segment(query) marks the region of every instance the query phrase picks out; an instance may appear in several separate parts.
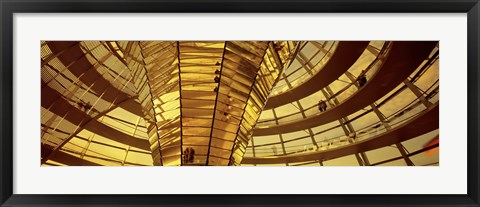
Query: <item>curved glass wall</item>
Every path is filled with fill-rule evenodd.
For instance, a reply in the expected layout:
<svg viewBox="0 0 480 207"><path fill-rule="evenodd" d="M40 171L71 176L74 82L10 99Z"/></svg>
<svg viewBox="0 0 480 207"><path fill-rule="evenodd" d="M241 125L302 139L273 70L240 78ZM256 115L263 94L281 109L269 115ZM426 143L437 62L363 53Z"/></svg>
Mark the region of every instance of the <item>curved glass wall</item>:
<svg viewBox="0 0 480 207"><path fill-rule="evenodd" d="M242 68L241 59L255 58L240 50L248 50L255 54L256 43L237 42L228 49L223 41L218 44L197 42L180 45L176 42L146 42L137 44L127 41L86 41L82 42L41 42L42 107L41 162L42 166L73 165L142 166L161 165L206 165L208 157L219 165L252 165L297 166L416 165L439 165L438 150L438 127L417 136L408 137L387 145L375 145L375 149L357 150L329 158L330 154L367 143L373 143L393 132L424 118L438 108L439 92L438 45L433 49L428 57L400 84L381 98L374 100L366 107L333 121L300 130L257 136L254 130L299 122L314 117L325 116L326 112L342 104L349 104L350 98L361 94L360 79L364 73L368 84L379 73L395 42L371 41L358 58L347 70L321 90L297 100L272 108L262 110L267 96L271 97L286 93L307 82L320 73L340 45L340 41L327 41L273 42L268 48L262 62L260 79L255 79L259 84L245 85L245 80L234 76L237 67ZM217 122L203 122L202 110L219 111L212 117ZM275 73L279 82L266 78L278 65L283 65L283 73ZM201 139L212 136L223 143L200 144ZM194 161L189 163L185 153L187 149L195 149L196 155ZM215 95L217 86L219 101L207 99L207 91ZM248 93L256 92L255 98L244 100L242 90ZM326 101L326 111L319 111L319 100ZM155 153L157 145L155 140L162 140L161 136L170 137L158 143L162 148ZM226 58L222 52L225 48L234 54ZM230 130L235 141L225 141ZM224 58L229 61L224 69L220 69ZM247 111L236 115L232 110L237 109ZM225 75L216 83L215 76L220 74ZM231 103L242 99L245 105ZM237 126L227 124L236 120ZM265 86L273 86L271 93ZM167 145L176 149L170 152ZM205 130L210 130L208 134L202 135ZM274 161L270 162L262 160L267 158ZM184 138L178 139L179 132Z"/></svg>
<svg viewBox="0 0 480 207"><path fill-rule="evenodd" d="M339 43L335 41L324 41L320 42L312 41L308 41L306 42L301 42L298 51L295 55L295 59L291 62L284 72L275 86L269 96L274 96L285 92L295 87L304 82L319 72L323 67L330 59L335 50Z"/></svg>
<svg viewBox="0 0 480 207"><path fill-rule="evenodd" d="M309 129L287 133L264 136L254 136L249 145L246 156L253 157L271 157L287 155L307 153L315 151L323 151L353 144L357 141L362 141L386 132L391 129L401 125L419 115L429 107L438 103L439 82L438 75L438 47L436 47L429 56L416 70L410 77L385 96L371 104L372 105L354 113L343 119ZM311 98L310 105L306 104L302 100L262 112L262 118L258 125L279 124L284 120L289 121L301 120L307 116L322 115L317 106L318 100L326 97ZM322 164L329 165L354 165L365 164L358 161L355 155L349 155L348 158L338 158L328 161L322 161L318 160L305 163L284 163L288 165L318 165ZM428 133L413 139L416 143L420 142L423 146L433 138L438 136L438 129L436 133ZM385 155L385 153L377 153L375 149L363 155L359 155L360 159L368 159L372 155L380 154ZM387 148L397 149L397 146L379 148L383 151ZM422 164L428 164L419 159L418 154L416 159ZM273 116L272 120L265 121L265 117ZM410 149L409 143L414 142L410 140L404 142ZM351 96L346 90L339 90L345 92L345 96ZM392 162L381 163L381 165L391 165ZM435 160L435 156L425 160ZM382 161L389 160L385 156ZM378 160L374 157L374 163ZM266 111L269 115L264 115ZM305 98L309 100L310 96ZM291 118L286 120L285 117Z"/></svg>
<svg viewBox="0 0 480 207"><path fill-rule="evenodd" d="M42 140L42 164L52 161L63 161L73 165L114 165L127 162L128 152L135 150L149 153L154 165L239 165L241 161L253 129L269 93L286 64L291 60L291 53L299 45L295 42L281 41L233 41L219 42L123 41L111 42L93 41L71 42L50 41L42 43L42 83L47 86L42 88L42 106L46 114L42 116L43 131ZM120 146L112 144L97 146L94 141L102 138L96 135L124 144ZM92 133L85 144L75 138L88 132ZM97 157L103 157L106 162L92 161L88 153L94 153ZM124 115L113 116L112 111L118 108L124 109ZM72 77L64 79L70 72ZM137 120L134 124L129 120ZM122 118L133 118L128 120Z"/></svg>
<svg viewBox="0 0 480 207"><path fill-rule="evenodd" d="M382 64L382 60L388 55L389 44L384 42L375 41L370 43L368 48L375 48L373 49L366 49L355 63L342 75L323 89L297 101L289 103L283 105L272 109L263 110L257 126L267 126L284 122L293 121L317 114L318 112L319 114L318 105L319 100L325 100L328 108L334 106L352 96L357 91L358 77L361 74L365 74L368 81L378 70ZM273 111L275 109L275 117Z"/></svg>

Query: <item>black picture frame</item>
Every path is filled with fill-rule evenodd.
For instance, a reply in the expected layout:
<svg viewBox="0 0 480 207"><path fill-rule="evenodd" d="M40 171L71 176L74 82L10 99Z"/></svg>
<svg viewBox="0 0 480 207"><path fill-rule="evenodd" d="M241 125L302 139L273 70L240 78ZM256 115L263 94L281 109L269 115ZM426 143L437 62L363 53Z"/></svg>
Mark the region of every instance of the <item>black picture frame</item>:
<svg viewBox="0 0 480 207"><path fill-rule="evenodd" d="M381 205L404 206L480 206L479 197L479 137L478 122L479 112L478 108L479 92L479 20L480 6L478 0L413 0L409 1L387 0L382 1L370 0L340 0L336 1L326 0L263 0L249 1L233 0L229 1L211 0L144 0L140 1L130 0L91 0L87 1L47 0L0 0L1 18L1 40L0 45L1 79L0 102L1 126L0 131L1 137L0 181L1 185L0 194L0 202L1 206L150 206L296 206L364 206ZM468 193L463 195L305 195L150 195L31 195L13 194L13 119L13 70L13 14L18 13L113 13L115 12L154 13L158 12L171 13L203 12L224 13L255 13L259 12L276 13L284 12L291 13L416 13L467 13L468 23L468 157Z"/></svg>

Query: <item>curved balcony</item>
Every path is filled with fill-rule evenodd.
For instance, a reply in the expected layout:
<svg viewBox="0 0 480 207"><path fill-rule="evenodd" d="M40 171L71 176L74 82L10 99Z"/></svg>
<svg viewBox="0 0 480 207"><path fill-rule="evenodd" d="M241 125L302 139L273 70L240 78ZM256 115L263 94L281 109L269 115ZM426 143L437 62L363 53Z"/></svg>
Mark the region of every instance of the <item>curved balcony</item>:
<svg viewBox="0 0 480 207"><path fill-rule="evenodd" d="M291 58L290 52L295 49L295 42L269 41L253 42L116 42L84 41L86 42L47 42L42 44L42 164L60 159L65 162L68 155L77 154L88 159L85 163L93 159L103 163L118 164L122 153L99 153L98 149L105 146L104 151L117 151L118 147L130 151L150 151L155 165L176 165L187 164L182 161L182 153L186 147L197 149L196 160L208 165L229 165L240 162L252 130L268 95L283 67ZM123 116L142 117L142 122L139 118L132 133L119 125L132 125L130 121L110 117L112 111L124 110ZM108 144L93 144L97 150L89 150L94 137ZM78 144L83 142L85 133L92 133L86 144ZM136 135L137 128L141 128L141 133ZM129 164L127 159L120 164ZM71 163L79 163L73 159Z"/></svg>
<svg viewBox="0 0 480 207"><path fill-rule="evenodd" d="M347 158L352 166L356 156L359 165L382 165L404 160L409 165L405 157L418 155L436 146L419 149L426 140L439 134L434 115L438 113L438 61L435 67L429 68L438 58L438 50L429 51L432 58L420 60L419 54L428 57L428 52L405 52L400 60L392 61L393 46L415 43L403 42L385 44L383 49L372 51L371 43L362 52L374 57L367 63L357 58L351 66L323 88L294 102L271 108L271 113L279 113L272 119L265 119L255 125L250 114L236 129L231 125L238 122L237 109L251 109L248 113L258 115L263 107L257 107L259 99L244 106L237 104L238 96L227 95L235 91L224 90L230 87L237 88L234 84L243 84L243 79L233 78L236 65L246 62L233 55L226 55L225 68L219 71L222 77L218 84L212 82L218 66L213 59L207 63L204 59L221 57L216 52L213 56L204 47L184 45L172 47L182 54L172 58L181 60L181 70L171 74L162 70L153 70L157 67L176 69L177 65L175 61L162 65L162 46L169 46L169 41L161 45L148 42L138 45L146 57L141 57L131 42L111 42L87 41L83 42L42 42L42 166L70 165L77 166L107 165L144 166L156 165L152 158L151 131L166 137L186 136L180 144L174 139L160 141L162 154L167 152L167 142L176 153L187 147L196 147L197 156L193 163L184 163L180 165L205 165L205 160L209 155L212 160L220 157L217 151L221 148L236 150L238 156L234 159L225 157L222 161L247 165L319 165L336 165ZM265 60L267 64L292 63L292 72L284 74L284 80L297 83L286 87L277 84L279 94L299 87L309 82L325 69L340 43L315 42L328 51L324 54L305 53L293 64L291 58L299 49L289 55L280 50L292 51L292 44L268 46L270 52L277 51L281 60L275 57ZM246 135L238 137L247 141L239 144L237 138L233 143L243 146L239 148L214 144L202 145L198 143L209 135L202 136L199 130L192 130L192 126L202 130L210 128L216 140L230 138L229 132ZM203 123L190 119L211 106L204 101L204 93L215 91L211 85L220 85L215 109L215 123L203 121L205 116L200 114ZM280 129L285 131L260 136L255 132L249 143L245 138L252 135L247 126L259 128L282 127L295 125L301 123L300 130ZM181 78L182 93L173 96L163 95L165 91L179 90L172 81L162 85L162 79ZM366 70L368 81L363 87L358 87L356 74L362 69ZM330 100L327 112L319 112L316 103L323 98ZM400 68L411 72L400 71L402 78L388 76L384 70L387 64L396 77ZM199 73L204 76L209 75L205 80L196 79L196 67L210 68ZM181 156L174 152L174 156L163 156L166 163L171 158L178 164ZM429 113L435 123L416 122ZM157 116L167 116L172 117L155 123L147 121ZM265 88L254 87L243 89L246 93L256 90L264 94ZM400 145L404 144L410 151L399 157ZM361 163L365 152L374 161ZM380 151L384 152L381 159L372 154ZM222 115L229 110L233 113L231 118ZM428 165L423 156L418 165ZM296 111L290 110L285 105L299 107ZM208 145L206 153L197 149ZM283 152L278 153L271 149L276 146ZM419 67L411 62L418 57ZM178 130L180 126L187 127L183 132ZM142 69L144 63L149 63L146 70ZM432 164L439 160L430 159ZM411 88L419 87L419 92ZM422 127L415 131L414 126ZM393 154L388 149L397 151Z"/></svg>
<svg viewBox="0 0 480 207"><path fill-rule="evenodd" d="M427 87L420 97L412 98L416 96L408 90L406 86L399 85L398 89L394 90L388 95L379 100L369 110L361 110L349 116L346 121L333 126L331 124L335 122L315 127L311 129L312 133L304 135L292 133L288 134L280 134L285 138L289 137L280 142L273 142L267 137L254 137L256 141L254 145L249 145L246 156L251 156L256 153L256 157L264 157L277 155L272 152L272 147L278 145L285 145L284 155L300 153L314 149L318 149L323 147L334 148L337 144L344 145L346 140L349 140L351 134L345 134L341 129L346 125L351 125L354 129L355 139L365 139L372 136L375 136L391 127L409 120L426 109L421 97L425 97L427 102L438 102L439 84L438 79L429 85L424 85L423 88ZM376 114L375 110L379 111L384 116L382 121ZM315 144L310 141L311 137L315 139ZM423 81L428 77L419 76ZM289 144L292 143L302 143L295 145ZM395 112L390 110L395 108ZM256 143L261 142L261 144Z"/></svg>
<svg viewBox="0 0 480 207"><path fill-rule="evenodd" d="M45 83L42 83L42 88L51 81L66 73L71 74L71 78L65 77L64 83L68 87L76 80L77 89L69 89L70 91L64 88L56 87L55 90L69 93L79 91L70 97L75 101L89 97L79 97L78 94L82 94L81 92L86 89L94 93L101 95L101 101L115 105L119 102L125 101L136 95L135 88L130 81L132 77L129 72L127 67L121 64L115 65L117 67L109 67L108 61L118 61L111 57L112 53L103 44L91 45L83 45L78 42L57 41L45 43L51 51L50 55L42 61L42 65L51 70L51 76L45 76L50 73L42 73ZM139 107L140 106L128 105L124 109L140 116L144 116ZM57 61L52 61L55 57ZM61 71L57 70L61 67ZM102 111L102 109L97 110Z"/></svg>
<svg viewBox="0 0 480 207"><path fill-rule="evenodd" d="M391 47L391 42L385 42L377 54L372 53L366 50L353 66L339 78L326 87L327 90L322 89L304 98L275 108L262 110L262 115L257 123L257 127L270 126L280 124L285 122L298 120L307 117L316 115L318 112L318 100L326 100L326 101L330 108L345 100L359 90L358 81L358 77L356 77L352 74L359 74L363 73L367 78L369 80L376 74L386 58Z"/></svg>
<svg viewBox="0 0 480 207"><path fill-rule="evenodd" d="M317 74L328 62L335 51L338 45L339 41L326 41L322 42L310 41L304 41L306 42L301 42L294 54L294 59L287 65L279 79L269 95L271 97L278 95L294 88L303 83Z"/></svg>
<svg viewBox="0 0 480 207"><path fill-rule="evenodd" d="M349 144L332 149L322 150L317 150L313 152L297 153L290 155L266 157L245 157L242 162L242 164L268 164L289 163L302 162L314 160L327 160L376 149L411 139L436 129L438 129L439 123L439 107L438 103L428 109L420 113L414 118L382 134L366 139L358 141L353 144ZM346 139L344 142L348 142Z"/></svg>
<svg viewBox="0 0 480 207"><path fill-rule="evenodd" d="M328 123L339 119L349 115L367 106L388 93L404 80L428 57L432 50L436 46L436 42L394 42L387 58L378 72L373 76L371 80L356 93L340 104L316 116L312 116L298 121L293 121L271 126L263 126L255 128L254 135L258 136L282 133L292 132Z"/></svg>
<svg viewBox="0 0 480 207"><path fill-rule="evenodd" d="M269 97L265 106L264 109L269 109L283 105L300 99L318 91L326 86L335 80L351 67L364 51L367 46L368 46L369 42L351 42L347 41L345 42L340 42L335 51L325 65L316 74L316 75L299 85L283 93Z"/></svg>

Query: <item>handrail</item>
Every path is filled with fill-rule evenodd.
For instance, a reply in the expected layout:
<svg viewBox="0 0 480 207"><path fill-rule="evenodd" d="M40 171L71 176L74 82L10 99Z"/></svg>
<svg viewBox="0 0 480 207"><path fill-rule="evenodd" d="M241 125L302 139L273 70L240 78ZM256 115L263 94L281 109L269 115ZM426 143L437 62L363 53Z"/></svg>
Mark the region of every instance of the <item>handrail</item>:
<svg viewBox="0 0 480 207"><path fill-rule="evenodd" d="M400 117L396 116L398 115L405 112L405 111L409 111L415 108L419 105L421 104L420 99L420 97L417 97L417 98L413 100L408 104L385 118L387 119L387 123L393 121L390 119L395 119ZM378 125L384 123L381 121L379 121L363 127L357 130L356 129L357 135L366 134L367 132L365 131L371 130L371 128ZM267 151L270 149L262 149L258 147L264 147L273 146L281 143L275 143L270 143L262 145L258 146L260 145L255 146L255 150L256 152L264 150ZM323 140L320 142L326 142L339 141L337 140L343 138L347 138L349 137L345 135L341 135L339 136L338 136ZM420 111L390 126L395 126L405 122L413 118L417 115L423 111ZM302 147L307 146L307 149L312 149L316 146L314 145L307 145L301 144L303 145L296 145L285 147L287 150L287 148L291 148ZM437 82L432 85L429 89L433 87ZM305 136L302 138L306 138L310 136L308 135L309 136ZM357 139L361 137L365 137L363 136L358 136ZM250 146L246 148L252 148L252 146ZM317 133L314 135L320 134L322 133ZM298 151L301 152L305 152L303 151ZM291 153L286 153L289 154L293 154ZM438 85L436 88L438 89ZM368 134L372 134L374 133L370 133ZM434 91L431 92L435 92L435 89ZM334 128L338 128L338 125L337 127Z"/></svg>
<svg viewBox="0 0 480 207"><path fill-rule="evenodd" d="M401 125L376 136L363 140L358 141L353 144L346 145L332 149L297 154L267 157L244 157L242 164L267 164L290 163L301 162L313 160L327 160L345 156L356 153L372 150L409 140L438 128L439 124L439 107L438 102L420 113L421 114Z"/></svg>
<svg viewBox="0 0 480 207"><path fill-rule="evenodd" d="M286 92L276 96L270 96L265 106L265 109L273 108L305 97L315 92L329 84L341 75L345 71L349 69L363 52L368 45L369 41L356 41L350 42L339 42L337 47L327 63L322 66L321 73L322 75L317 74L306 81ZM313 85L310 83L317 83Z"/></svg>
<svg viewBox="0 0 480 207"><path fill-rule="evenodd" d="M305 110L297 112L290 114L289 114L282 116L278 116L277 119L261 120L257 124L257 126L268 126L267 123L273 122L276 120L280 120L306 112L317 107L317 105L313 105L309 107L304 109ZM438 52L436 52L424 65L422 68L422 70L418 71L417 74L414 75L411 80L413 83L417 81L417 80L425 71L425 69L427 69L431 67L438 59ZM289 120L287 121L291 121L293 120Z"/></svg>
<svg viewBox="0 0 480 207"><path fill-rule="evenodd" d="M423 61L428 58L436 42L430 41L427 42L401 41L395 43L390 53L382 65L382 67L369 82L354 95L348 97L345 101L326 111L320 116L313 116L307 117L299 121L291 121L268 127L256 127L254 133L256 136L293 132L309 128L334 121L353 113L364 108L370 104L386 95L403 81L422 64Z"/></svg>
<svg viewBox="0 0 480 207"><path fill-rule="evenodd" d="M434 94L437 94L434 92L438 92L438 80L435 82L424 92L423 93L427 98L428 99L432 98ZM418 97L412 101L408 104L396 112L386 117L386 119L390 118L391 116L395 116L399 113L404 109L410 106L414 103L420 104L420 100ZM400 88L400 89L384 100L380 103L379 102L378 107L382 106L384 104L394 96L396 96L396 93L399 92L403 91L404 88ZM372 109L370 109L363 113L356 116L356 117L349 119L350 120L344 123L345 124L346 124L350 123L355 120L362 117L366 114L372 111ZM324 130L323 130L312 135L318 135L340 127L341 127L341 125L337 125ZM259 145L254 146L256 147L261 147L273 145L278 144L282 144L279 142L276 142L272 143L265 144ZM310 135L305 135L307 136L303 136L290 140L284 142L284 143L310 137ZM358 130L362 130L365 128L380 124L382 124L381 122L377 122L360 129ZM428 93L432 88L437 85L437 87L432 91ZM251 146L246 147L251 149ZM303 145L298 145L301 146L305 146ZM340 137L342 136L338 136L336 137Z"/></svg>
<svg viewBox="0 0 480 207"><path fill-rule="evenodd" d="M328 61L330 57L333 52L330 51L334 51L338 45L338 42L334 41L330 47L329 47L327 52L309 71L305 67L307 63L303 64L295 69L291 70L295 71L288 75L285 75L285 77L281 76L279 80L279 82L286 79L294 74L301 69L304 68L306 72L300 75L296 78L292 80L287 81L291 83L296 81L302 78L304 78L302 81L301 79L299 83L297 83L294 87L286 89L278 89L279 86L275 86L272 90L272 94L270 97L278 96L279 95L285 93L294 88L300 84L306 81L310 78L312 77L319 72L320 72L323 67ZM317 72L308 78L305 78L305 74L309 72ZM311 61L314 57L320 53L319 49L310 59L305 62L307 62ZM320 66L317 70L316 67L322 63L323 60L324 64ZM292 60L291 64L292 62L293 64L293 58ZM284 87L284 85L281 86Z"/></svg>
<svg viewBox="0 0 480 207"><path fill-rule="evenodd" d="M386 54L389 50L392 44L390 42L386 43L385 43L381 50L379 54L375 59L375 60L370 63L365 70L365 74L379 61L384 58L382 55ZM264 123L282 119L287 117L294 116L296 115L317 107L317 105L313 105L307 108L306 107L303 111L295 112L297 113L288 114L283 116L279 116L276 118L261 120L258 121L257 125L262 126L267 126L262 123ZM331 100L335 98L348 89L352 86L356 84L358 80L358 77L355 82L350 83L340 90L330 97L327 101Z"/></svg>

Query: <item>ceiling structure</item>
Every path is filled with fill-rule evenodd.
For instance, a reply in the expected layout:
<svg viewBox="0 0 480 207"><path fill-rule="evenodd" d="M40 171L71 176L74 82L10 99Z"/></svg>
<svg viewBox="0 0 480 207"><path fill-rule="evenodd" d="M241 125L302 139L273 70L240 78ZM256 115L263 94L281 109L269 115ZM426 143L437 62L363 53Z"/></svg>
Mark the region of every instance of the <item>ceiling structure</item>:
<svg viewBox="0 0 480 207"><path fill-rule="evenodd" d="M438 95L439 91L438 54L438 42L338 41L123 41L47 41L41 43L42 91L42 116L41 162L42 166L73 165L139 166L150 165L176 166L183 165L239 165L243 166L286 165L438 165L438 146ZM317 104L324 99L328 108L321 112ZM363 74L367 80L366 84L358 84Z"/></svg>

